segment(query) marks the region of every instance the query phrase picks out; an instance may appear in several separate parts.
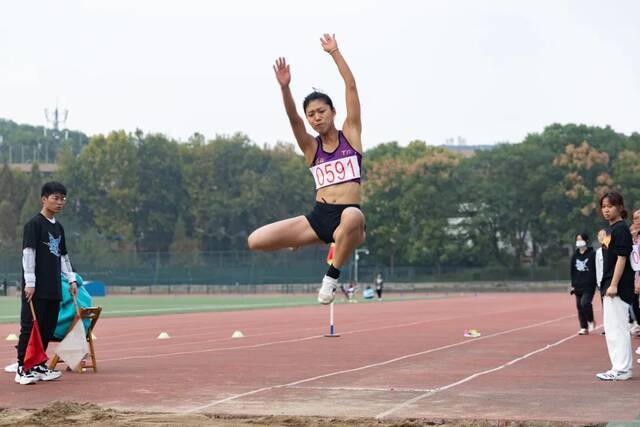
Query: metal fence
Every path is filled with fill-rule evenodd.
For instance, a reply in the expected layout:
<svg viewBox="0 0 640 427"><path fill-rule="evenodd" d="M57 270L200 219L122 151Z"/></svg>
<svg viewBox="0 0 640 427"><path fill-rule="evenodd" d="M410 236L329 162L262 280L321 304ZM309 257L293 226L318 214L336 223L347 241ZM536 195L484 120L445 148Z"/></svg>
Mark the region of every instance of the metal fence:
<svg viewBox="0 0 640 427"><path fill-rule="evenodd" d="M325 247L312 247L294 251L283 251L272 253L265 253L245 251L230 251L175 253L154 252L150 253L130 253L116 252L100 255L76 253L70 255L75 269L88 279L103 281L111 286L196 285L246 285L318 283L327 268ZM548 281L568 280L568 269L566 263L547 267L525 267L517 271L499 267L470 268L450 267L436 269L429 266L400 266L376 265L365 256L360 259L357 275L360 283L372 282L374 276L380 272L387 282L462 282L485 281ZM0 255L0 284L6 280L12 287L21 276L21 259L19 251L4 251ZM351 280L355 275L353 259L343 270L342 280Z"/></svg>

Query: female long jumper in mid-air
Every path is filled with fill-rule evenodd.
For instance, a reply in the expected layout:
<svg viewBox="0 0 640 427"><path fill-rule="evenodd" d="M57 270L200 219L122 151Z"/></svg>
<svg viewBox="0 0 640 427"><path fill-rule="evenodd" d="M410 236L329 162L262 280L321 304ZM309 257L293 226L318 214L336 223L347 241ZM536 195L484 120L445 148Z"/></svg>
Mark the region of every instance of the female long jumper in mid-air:
<svg viewBox="0 0 640 427"><path fill-rule="evenodd" d="M286 248L296 248L308 245L335 242L334 260L323 279L317 300L324 305L333 301L341 268L347 261L356 247L365 241L365 218L360 208L361 198L361 187L362 153L360 104L354 77L338 47L334 36L326 34L321 38L322 48L333 58L345 83L347 116L341 130L337 129L334 123L336 112L331 99L326 94L314 91L305 98L303 104L304 113L310 125L319 135L315 138L307 132L302 118L298 115L290 88L291 75L289 66L284 58L277 59L274 68L277 80L280 85L285 108L296 140L314 177L316 189L316 203L311 213L266 225L254 231L248 238L248 244L251 250L273 251Z"/></svg>

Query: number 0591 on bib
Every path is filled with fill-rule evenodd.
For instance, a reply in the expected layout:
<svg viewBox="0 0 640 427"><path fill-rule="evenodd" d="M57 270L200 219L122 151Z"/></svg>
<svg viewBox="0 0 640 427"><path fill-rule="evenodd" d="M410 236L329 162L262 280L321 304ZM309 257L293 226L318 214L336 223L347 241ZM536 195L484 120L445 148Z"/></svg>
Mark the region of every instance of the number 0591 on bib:
<svg viewBox="0 0 640 427"><path fill-rule="evenodd" d="M361 178L361 173L357 158L354 154L353 156L343 158L323 163L310 167L310 170L315 180L316 190L328 186L350 181Z"/></svg>

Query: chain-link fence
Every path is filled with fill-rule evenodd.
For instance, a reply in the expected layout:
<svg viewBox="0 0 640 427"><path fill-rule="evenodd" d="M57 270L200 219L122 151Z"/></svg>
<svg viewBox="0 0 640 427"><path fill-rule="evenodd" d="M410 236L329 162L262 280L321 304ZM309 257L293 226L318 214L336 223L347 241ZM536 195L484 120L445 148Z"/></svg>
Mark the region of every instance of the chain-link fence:
<svg viewBox="0 0 640 427"><path fill-rule="evenodd" d="M88 253L73 253L71 257L74 268L88 279L102 281L111 286L196 285L249 285L318 283L327 268L325 247L312 247L298 250L267 253L244 251L231 251L172 253L166 252L134 253L112 252L98 256ZM357 277L360 283L371 283L376 273L381 273L387 282L462 282L485 281L556 281L568 279L568 266L563 264L546 267L524 267L516 271L500 267L466 268L459 267L401 266L375 265L369 257L360 255ZM7 281L11 287L21 276L21 262L20 253L16 251L5 251L0 256L0 282ZM342 281L351 280L356 276L354 258L343 269Z"/></svg>

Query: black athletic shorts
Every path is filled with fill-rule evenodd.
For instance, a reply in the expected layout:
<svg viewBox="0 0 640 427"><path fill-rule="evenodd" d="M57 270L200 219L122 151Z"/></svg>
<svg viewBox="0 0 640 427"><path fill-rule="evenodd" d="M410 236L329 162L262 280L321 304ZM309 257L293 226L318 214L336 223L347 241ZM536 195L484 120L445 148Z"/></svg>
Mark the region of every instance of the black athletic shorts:
<svg viewBox="0 0 640 427"><path fill-rule="evenodd" d="M333 234L337 227L339 226L342 212L349 207L354 207L360 209L360 205L356 204L325 204L317 201L313 209L309 214L305 215L311 226L319 238L326 243L334 242Z"/></svg>

